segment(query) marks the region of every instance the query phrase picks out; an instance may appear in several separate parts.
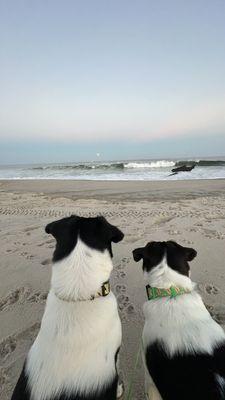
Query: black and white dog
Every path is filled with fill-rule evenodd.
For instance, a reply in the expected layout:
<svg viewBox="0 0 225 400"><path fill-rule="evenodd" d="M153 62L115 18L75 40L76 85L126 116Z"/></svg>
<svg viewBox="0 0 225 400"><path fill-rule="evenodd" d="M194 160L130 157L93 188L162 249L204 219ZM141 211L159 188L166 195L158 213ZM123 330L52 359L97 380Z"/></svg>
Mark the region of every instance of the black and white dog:
<svg viewBox="0 0 225 400"><path fill-rule="evenodd" d="M148 300L143 307L145 322L142 339L144 360L146 372L146 396L151 400L220 400L225 399L225 334L222 328L212 319L195 287L190 278L188 262L193 260L198 253L192 248L183 247L175 242L169 241L167 242L150 242L144 247L133 250L133 256L135 261L143 260L143 269L146 282Z"/></svg>
<svg viewBox="0 0 225 400"><path fill-rule="evenodd" d="M29 352L22 372L12 396L12 400L114 400L122 395L123 386L118 380L117 365L122 333L116 298L110 290L108 281L113 268L112 261L112 242L116 243L122 240L124 235L118 228L110 224L103 217L89 218L73 216L50 223L46 227L46 232L53 235L56 240L56 247L54 252L51 285L39 333Z"/></svg>

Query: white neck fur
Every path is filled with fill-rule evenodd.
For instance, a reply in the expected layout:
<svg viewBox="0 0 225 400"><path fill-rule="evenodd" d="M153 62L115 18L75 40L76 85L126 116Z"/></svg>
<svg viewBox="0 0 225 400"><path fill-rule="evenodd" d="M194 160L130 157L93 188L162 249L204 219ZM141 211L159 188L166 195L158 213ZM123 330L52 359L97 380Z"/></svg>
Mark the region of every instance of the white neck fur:
<svg viewBox="0 0 225 400"><path fill-rule="evenodd" d="M194 286L190 278L179 273L174 270L168 266L166 259L166 257L164 257L162 261L157 266L153 268L150 272L144 271L144 278L147 285L147 283L151 286L161 288L169 288L174 285L177 286L182 287L189 290L192 290Z"/></svg>
<svg viewBox="0 0 225 400"><path fill-rule="evenodd" d="M108 280L113 267L111 257L108 250L102 252L88 247L79 237L77 243L72 252L65 258L53 264L51 285L52 289L59 298L72 301L89 299L98 292L104 282Z"/></svg>

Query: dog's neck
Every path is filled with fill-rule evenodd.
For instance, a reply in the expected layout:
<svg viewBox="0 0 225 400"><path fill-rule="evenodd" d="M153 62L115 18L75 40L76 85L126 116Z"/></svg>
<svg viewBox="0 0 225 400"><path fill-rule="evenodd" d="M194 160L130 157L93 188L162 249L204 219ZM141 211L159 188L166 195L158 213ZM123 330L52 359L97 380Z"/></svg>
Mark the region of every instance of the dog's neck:
<svg viewBox="0 0 225 400"><path fill-rule="evenodd" d="M108 281L113 267L111 258L108 249L103 252L88 247L85 243L78 239L76 246L69 256L53 264L52 273L51 288L59 299L70 299L70 301L85 300L90 299L98 293L103 283Z"/></svg>
<svg viewBox="0 0 225 400"><path fill-rule="evenodd" d="M158 265L148 272L144 270L144 277L146 284L148 284L153 287L169 289L172 286L182 287L183 288L191 291L193 289L194 285L189 277L188 277L177 272L168 266L166 259L165 257Z"/></svg>
<svg viewBox="0 0 225 400"><path fill-rule="evenodd" d="M149 273L145 273L146 283L153 287L164 288L166 289L172 286L178 286L190 291L190 293L179 296L175 298L166 297L158 298L154 301L145 301L143 309L145 320L145 324L143 332L143 348L160 341L166 351L171 357L175 354L190 354L202 352L212 354L215 347L225 340L224 330L212 319L201 298L197 291L193 290L194 286L190 278L180 274L169 267L164 259L158 266L152 269Z"/></svg>

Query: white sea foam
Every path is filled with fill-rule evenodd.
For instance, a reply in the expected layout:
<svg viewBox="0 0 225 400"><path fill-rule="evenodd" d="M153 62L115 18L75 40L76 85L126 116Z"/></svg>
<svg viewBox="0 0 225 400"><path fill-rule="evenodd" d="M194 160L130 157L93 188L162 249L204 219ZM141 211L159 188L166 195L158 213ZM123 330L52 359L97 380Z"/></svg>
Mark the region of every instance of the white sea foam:
<svg viewBox="0 0 225 400"><path fill-rule="evenodd" d="M127 168L146 168L144 169L151 168L156 168L171 167L175 166L175 162L173 161L161 160L157 160L159 161L145 162L130 162L125 164L124 167Z"/></svg>

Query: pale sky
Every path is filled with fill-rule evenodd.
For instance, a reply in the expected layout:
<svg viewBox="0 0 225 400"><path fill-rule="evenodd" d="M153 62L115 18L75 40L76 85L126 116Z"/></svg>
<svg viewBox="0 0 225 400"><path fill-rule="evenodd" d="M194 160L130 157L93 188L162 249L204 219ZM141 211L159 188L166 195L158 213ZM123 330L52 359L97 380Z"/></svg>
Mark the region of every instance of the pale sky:
<svg viewBox="0 0 225 400"><path fill-rule="evenodd" d="M188 152L187 156L200 155L225 155L225 0L156 0L77 0L42 0L36 1L0 0L0 163L43 161L69 161L92 159L96 151L100 151L109 158L145 157L146 148L151 157L170 157Z"/></svg>

